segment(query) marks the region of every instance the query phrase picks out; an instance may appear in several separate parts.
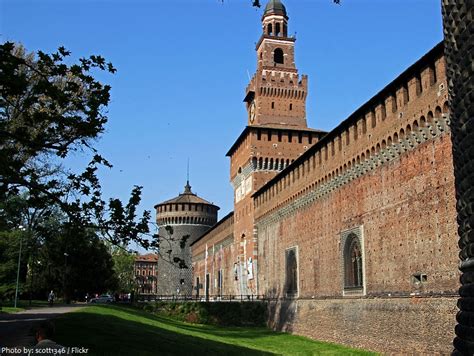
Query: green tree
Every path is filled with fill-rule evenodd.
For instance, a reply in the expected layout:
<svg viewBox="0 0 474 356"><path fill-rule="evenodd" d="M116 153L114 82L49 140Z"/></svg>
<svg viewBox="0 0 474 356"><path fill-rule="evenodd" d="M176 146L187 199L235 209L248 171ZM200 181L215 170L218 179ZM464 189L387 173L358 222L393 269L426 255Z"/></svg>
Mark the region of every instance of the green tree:
<svg viewBox="0 0 474 356"><path fill-rule="evenodd" d="M140 199L141 187L134 187L128 202L124 204L118 199L110 199L107 203L102 197L101 186L96 174L99 166L112 167L92 145L104 131L107 120L106 109L110 99L110 87L96 80L92 75L98 71L115 72L115 68L100 56L81 58L78 63L69 65L65 62L70 53L61 46L56 53L48 54L38 50L37 55L27 53L22 47L6 41L0 48L0 200L6 200L21 193L27 193L29 208L39 208L53 205L60 208L74 224L93 228L104 237L115 243L133 240L148 248L149 240L142 235L149 232L148 225L150 214L147 210L138 218L137 209ZM61 165L69 152L80 151L90 155L90 162L82 173L76 174L66 169Z"/></svg>
<svg viewBox="0 0 474 356"><path fill-rule="evenodd" d="M46 296L48 291L52 289L63 296L67 300L74 298L81 298L88 292L100 293L116 290L118 283L114 270L114 263L107 247L90 229L79 229L67 223L62 224L55 221L50 224L51 229L47 235L36 256L36 262L35 293Z"/></svg>
<svg viewBox="0 0 474 356"><path fill-rule="evenodd" d="M0 286L0 297L10 299L14 294L17 275L17 268L20 240L22 244L22 254L20 272L20 295L25 296L27 290L29 296L42 299L46 297L49 290L53 289L59 295L63 295L68 299L72 297L81 297L88 292L102 292L116 289L118 281L115 276L112 259L109 250L99 238L93 229L72 224L66 215L56 206L37 208L28 207L29 198L24 194L9 199L0 203L2 214L0 218ZM16 226L22 220L27 230L22 231Z"/></svg>
<svg viewBox="0 0 474 356"><path fill-rule="evenodd" d="M18 255L21 236L26 234L23 231L17 230L15 231L0 231L0 300L11 299L14 297L16 284L17 268ZM21 270L21 275L24 276L26 272L26 265L23 263Z"/></svg>
<svg viewBox="0 0 474 356"><path fill-rule="evenodd" d="M124 248L120 246L112 246L111 249L112 258L114 263L114 270L118 283L117 292L128 293L133 291L137 288L135 279L134 266L136 254L132 253L128 251Z"/></svg>
<svg viewBox="0 0 474 356"><path fill-rule="evenodd" d="M24 284L30 258L36 249L37 245L36 236L33 232L33 228L40 225L40 221L43 220L49 209L45 208L41 209L29 209L27 205L27 200L24 195L10 196L7 200L0 201L0 299L10 299L14 294L16 283L18 267L18 260L21 244L20 283L20 292L25 290ZM23 226L22 230L19 226Z"/></svg>

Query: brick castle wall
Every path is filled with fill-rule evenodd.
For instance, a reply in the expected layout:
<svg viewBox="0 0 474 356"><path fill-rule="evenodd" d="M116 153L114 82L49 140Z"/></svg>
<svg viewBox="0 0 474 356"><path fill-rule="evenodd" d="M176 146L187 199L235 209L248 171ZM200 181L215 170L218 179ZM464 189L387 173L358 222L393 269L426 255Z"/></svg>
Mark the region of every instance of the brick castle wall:
<svg viewBox="0 0 474 356"><path fill-rule="evenodd" d="M410 298L385 298L363 299L356 298L346 299L300 300L272 302L269 307L270 315L269 325L278 330L283 330L317 339L380 352L385 354L404 355L449 355L452 350L452 341L454 337L455 316L457 311L456 303L457 299L452 297L427 298L414 297ZM288 321L282 324L281 319Z"/></svg>
<svg viewBox="0 0 474 356"><path fill-rule="evenodd" d="M343 292L342 243L342 232L356 227L362 229L364 254L363 259L366 295L394 295L416 293L454 293L458 286L454 179L452 172L450 134L444 134L436 139L423 143L416 149L402 154L399 159L381 166L315 200L301 198L300 205L291 205L274 220L267 220L265 225L257 220L259 260L259 294L284 297L285 263L285 250L296 246L298 250L298 270L299 296L305 298L316 296L341 296ZM426 274L426 281L418 283L412 279L414 274Z"/></svg>
<svg viewBox="0 0 474 356"><path fill-rule="evenodd" d="M238 294L238 286L236 286L234 262L233 255L235 254L234 247L233 225L234 221L234 214L230 213L220 221L218 225L214 227L191 246L193 258L192 257L193 278L193 295L198 296L205 297L206 293L206 274L209 274L209 295ZM221 271L221 277L219 277L219 271ZM219 286L219 278L222 279Z"/></svg>

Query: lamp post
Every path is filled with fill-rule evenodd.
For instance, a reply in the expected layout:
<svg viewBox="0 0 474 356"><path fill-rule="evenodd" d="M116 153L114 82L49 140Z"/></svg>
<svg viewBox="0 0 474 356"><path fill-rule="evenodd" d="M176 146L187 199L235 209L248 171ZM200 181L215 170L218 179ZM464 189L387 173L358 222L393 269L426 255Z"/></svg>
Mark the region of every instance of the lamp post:
<svg viewBox="0 0 474 356"><path fill-rule="evenodd" d="M18 307L17 306L18 293L19 283L20 268L21 262L22 242L22 234L20 234L20 246L18 260L17 272L16 287L15 293L14 308ZM23 232L27 229L21 225L17 228L21 231Z"/></svg>
<svg viewBox="0 0 474 356"><path fill-rule="evenodd" d="M64 254L65 260L64 274L63 281L63 286L64 300L68 305L68 301L66 289L66 284L67 266L67 258L69 255L69 254L65 252Z"/></svg>

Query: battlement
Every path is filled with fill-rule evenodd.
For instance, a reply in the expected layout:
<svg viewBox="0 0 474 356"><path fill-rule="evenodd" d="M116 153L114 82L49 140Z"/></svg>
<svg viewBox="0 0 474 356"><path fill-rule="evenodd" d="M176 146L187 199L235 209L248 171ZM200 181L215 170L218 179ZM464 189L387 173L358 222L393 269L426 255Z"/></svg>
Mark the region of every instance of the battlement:
<svg viewBox="0 0 474 356"><path fill-rule="evenodd" d="M279 86L292 87L306 90L307 86L308 76L306 75L301 75L301 79L297 72L287 71L283 71L272 69L263 69L260 80L261 84L265 83L267 86L269 82L273 85Z"/></svg>
<svg viewBox="0 0 474 356"><path fill-rule="evenodd" d="M305 100L307 95L308 75L303 75L299 76L297 73L268 70L263 70L261 75L255 74L250 81L250 82L246 89L247 96L251 92L257 93L261 96L270 96L278 98L296 99Z"/></svg>
<svg viewBox="0 0 474 356"><path fill-rule="evenodd" d="M327 183L345 181L344 174L352 170L361 171L360 165L380 164L388 157L396 156L430 138L435 137L447 130L446 120L449 110L447 102L447 86L442 42L440 43L345 120L293 163L270 181L254 194L257 219L285 205L310 191L318 189ZM277 194L280 199L273 199Z"/></svg>

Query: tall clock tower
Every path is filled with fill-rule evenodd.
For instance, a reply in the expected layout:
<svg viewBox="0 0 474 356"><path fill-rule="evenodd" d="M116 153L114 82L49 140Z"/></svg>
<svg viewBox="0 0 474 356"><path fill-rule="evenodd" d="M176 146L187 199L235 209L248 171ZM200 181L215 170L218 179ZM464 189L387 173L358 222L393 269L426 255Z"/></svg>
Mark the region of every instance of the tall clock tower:
<svg viewBox="0 0 474 356"><path fill-rule="evenodd" d="M299 76L295 65L294 52L295 37L288 35L288 18L285 6L278 0L272 0L266 5L262 20L262 34L256 46L257 60L257 70L246 90L245 100L247 107L249 125L268 125L303 128L307 128L305 104L307 92L307 76Z"/></svg>
<svg viewBox="0 0 474 356"><path fill-rule="evenodd" d="M244 100L248 114L248 124L227 153L231 161L230 178L234 191L234 246L233 250L234 268L234 294L258 294L258 247L258 234L254 225L254 208L252 194L290 164L306 150L320 139L325 133L319 130L309 129L307 125L305 105L307 93L307 76L299 76L295 65L294 56L295 37L288 37L288 17L285 7L280 0L270 0L266 6L262 18L262 34L256 46L257 60L257 69L247 88Z"/></svg>

